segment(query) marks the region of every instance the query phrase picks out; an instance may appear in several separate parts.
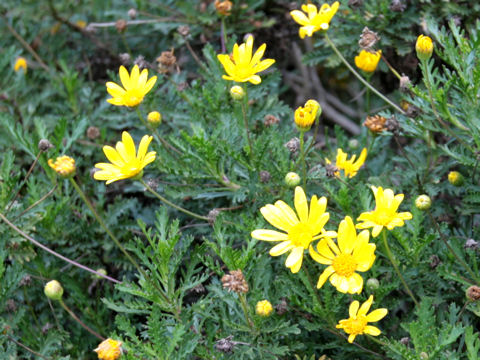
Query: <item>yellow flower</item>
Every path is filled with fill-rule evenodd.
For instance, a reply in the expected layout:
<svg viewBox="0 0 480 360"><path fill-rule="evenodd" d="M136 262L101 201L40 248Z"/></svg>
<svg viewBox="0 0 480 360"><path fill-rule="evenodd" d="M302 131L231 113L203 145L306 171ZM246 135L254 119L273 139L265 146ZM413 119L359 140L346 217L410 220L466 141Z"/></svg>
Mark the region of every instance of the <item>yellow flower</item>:
<svg viewBox="0 0 480 360"><path fill-rule="evenodd" d="M368 325L369 322L376 322L384 318L387 314L388 310L384 308L377 309L367 314L373 302L373 295L371 295L368 300L361 305L361 308L358 301L354 301L350 304L349 311L349 319L340 320L336 327L343 330L349 335L348 342L352 343L357 335L366 334L374 336L380 335L381 331L375 326Z"/></svg>
<svg viewBox="0 0 480 360"><path fill-rule="evenodd" d="M120 66L119 72L120 78L123 88L114 82L107 82L106 85L108 93L114 98L106 100L110 103L117 106L123 106L134 107L141 103L144 97L152 88L157 80L157 76L154 76L148 79L148 70L144 69L140 74L139 67L135 64L130 75L124 66Z"/></svg>
<svg viewBox="0 0 480 360"><path fill-rule="evenodd" d="M348 216L339 224L337 239L338 246L329 238L322 239L317 245L317 251L310 245L310 253L313 259L318 262L325 265L329 265L320 276L317 284L317 288L321 288L329 277L333 287L334 285L339 292L352 294L361 292L363 287L363 278L355 271L364 272L370 269L374 262L376 245L369 242L369 233L366 229L357 235L352 219Z"/></svg>
<svg viewBox="0 0 480 360"><path fill-rule="evenodd" d="M355 65L360 69L366 72L370 73L375 71L379 62L381 58L382 51L378 50L376 53L372 53L368 51L364 50L362 50L359 55L358 54L355 58Z"/></svg>
<svg viewBox="0 0 480 360"><path fill-rule="evenodd" d="M376 202L376 208L372 211L363 213L358 217L357 221L362 221L364 222L356 225L357 229L366 229L372 227L372 236L377 237L385 226L390 231L395 227L404 225L404 220L408 220L412 219L412 214L409 212L404 212L398 213L397 211L399 206L403 200L404 196L403 194L394 195L393 190L372 186L371 188L374 194Z"/></svg>
<svg viewBox="0 0 480 360"><path fill-rule="evenodd" d="M422 60L427 60L432 56L433 50L433 42L431 38L427 36L421 35L419 35L416 42L416 50L418 58Z"/></svg>
<svg viewBox="0 0 480 360"><path fill-rule="evenodd" d="M317 101L313 100L308 100L303 107L298 107L294 114L294 119L297 126L301 131L308 131L322 111L320 105ZM320 113L317 112L320 110Z"/></svg>
<svg viewBox="0 0 480 360"><path fill-rule="evenodd" d="M275 59L267 59L261 60L266 48L266 44L262 44L252 57L253 37L249 36L246 42L239 45L235 43L232 56L225 54L220 54L216 56L223 66L227 74L222 76L223 79L239 82L246 82L248 81L255 85L261 83L261 78L256 74L265 70L275 63Z"/></svg>
<svg viewBox="0 0 480 360"><path fill-rule="evenodd" d="M153 127L155 127L159 126L162 120L162 116L160 112L156 111L153 111L148 113L147 118L148 123Z"/></svg>
<svg viewBox="0 0 480 360"><path fill-rule="evenodd" d="M60 176L64 178L68 178L74 175L76 170L75 161L74 159L68 156L60 156L55 159L55 162L51 159L48 160L48 165Z"/></svg>
<svg viewBox="0 0 480 360"><path fill-rule="evenodd" d="M263 317L267 317L270 316L273 311L273 308L271 303L267 300L263 300L256 303L256 314Z"/></svg>
<svg viewBox="0 0 480 360"><path fill-rule="evenodd" d="M152 136L144 135L140 142L137 155L134 141L128 132L124 131L122 134L122 142L117 142L115 150L112 146L104 146L103 150L107 158L112 163L98 163L94 166L102 170L94 173L95 180L106 180L107 185L115 181L130 178L142 177L144 167L155 160L156 153L153 151L147 153L148 147L153 138Z"/></svg>
<svg viewBox="0 0 480 360"><path fill-rule="evenodd" d="M122 352L121 346L122 342L108 338L99 344L97 348L93 350L98 353L98 359L103 360L116 360L121 356Z"/></svg>
<svg viewBox="0 0 480 360"><path fill-rule="evenodd" d="M340 4L337 0L331 6L325 3L318 10L316 6L312 4L305 4L301 6L302 11L296 10L291 11L290 13L295 22L301 25L299 31L299 35L302 40L306 36L311 37L314 32L321 30L325 31L328 30L330 21L338 10Z"/></svg>
<svg viewBox="0 0 480 360"><path fill-rule="evenodd" d="M83 29L85 29L87 25L87 22L83 20L77 20L75 23L77 26Z"/></svg>
<svg viewBox="0 0 480 360"><path fill-rule="evenodd" d="M335 166L340 170L344 170L344 175L350 178L354 177L363 165L365 161L367 154L367 150L365 147L362 151L358 159L356 159L356 155L352 155L350 160L347 159L348 154L343 152L342 148L338 148L337 151L336 162ZM327 157L326 162L327 164L331 164L331 162ZM340 176L339 172L335 172L335 176Z"/></svg>
<svg viewBox="0 0 480 360"><path fill-rule="evenodd" d="M261 208L260 210L265 219L273 226L285 232L286 233L265 229L259 229L255 230L250 234L254 238L260 240L274 242L281 242L270 250L270 256L278 256L290 251L285 264L293 273L297 273L300 269L302 264L304 251L308 248L311 242L324 237L335 237L337 232L331 231L325 231L324 226L327 222L330 214L325 212L327 204L327 199L322 196L319 200L315 194L311 200L309 209L306 196L302 188L297 186L295 189L295 196L294 201L297 214L284 202L280 200L273 205L269 204Z"/></svg>
<svg viewBox="0 0 480 360"><path fill-rule="evenodd" d="M23 57L18 57L15 62L14 67L14 71L17 72L21 69L25 72L27 71L27 60Z"/></svg>

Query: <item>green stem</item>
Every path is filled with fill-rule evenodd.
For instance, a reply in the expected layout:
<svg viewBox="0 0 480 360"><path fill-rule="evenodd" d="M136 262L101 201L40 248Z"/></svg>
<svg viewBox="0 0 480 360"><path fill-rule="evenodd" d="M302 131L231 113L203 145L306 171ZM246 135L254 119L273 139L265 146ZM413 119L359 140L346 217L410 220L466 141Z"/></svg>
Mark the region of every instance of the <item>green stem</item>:
<svg viewBox="0 0 480 360"><path fill-rule="evenodd" d="M121 36L122 42L125 47L126 50L132 60L133 60L133 56L130 48L128 45L127 41L126 40L125 33L123 32L122 31Z"/></svg>
<svg viewBox="0 0 480 360"><path fill-rule="evenodd" d="M252 330L253 330L253 323L250 318L248 312L248 307L245 294L243 293L238 293L238 295L245 318L247 323Z"/></svg>
<svg viewBox="0 0 480 360"><path fill-rule="evenodd" d="M444 243L455 258L464 268L470 275L474 281L478 284L480 283L479 279L468 265L462 258L458 256L454 250L448 242L448 241L444 235L441 231L437 221L435 219L432 214L430 210L427 210L429 218L434 225L437 232Z"/></svg>
<svg viewBox="0 0 480 360"><path fill-rule="evenodd" d="M393 67L382 54L381 56L382 60L383 60L392 73L393 73L400 81L402 77Z"/></svg>
<svg viewBox="0 0 480 360"><path fill-rule="evenodd" d="M418 307L419 305L418 301L417 301L412 292L408 286L402 274L399 269L397 264L392 253L388 244L387 238L386 229L383 229L382 233L384 245L387 253L387 255L395 270L402 283L410 297L411 297L416 306Z"/></svg>
<svg viewBox="0 0 480 360"><path fill-rule="evenodd" d="M245 130L249 148L248 153L251 161L253 153L252 152L253 148L252 143L250 136L250 132L248 122L247 112L248 108L248 96L246 84L244 82L243 87L245 95L243 99L241 104L242 108L242 113Z"/></svg>
<svg viewBox="0 0 480 360"><path fill-rule="evenodd" d="M181 207L171 202L159 194L154 190L142 179L140 179L141 184L151 193L160 200L166 204L188 215L201 220L209 221L209 218L192 212Z"/></svg>
<svg viewBox="0 0 480 360"><path fill-rule="evenodd" d="M106 339L93 330L81 321L73 312L63 301L61 298L59 301L61 305L70 316L76 321L85 329L93 335L103 341Z"/></svg>
<svg viewBox="0 0 480 360"><path fill-rule="evenodd" d="M306 185L307 177L306 166L305 157L304 138L305 131L300 130L300 153L301 159L302 173L303 187L306 194L307 191Z"/></svg>
<svg viewBox="0 0 480 360"><path fill-rule="evenodd" d="M367 116L369 115L370 109L370 90L367 86L366 90L366 94L365 95L366 99L365 104L365 108ZM366 81L369 83L370 83L371 75L370 73L367 77Z"/></svg>
<svg viewBox="0 0 480 360"><path fill-rule="evenodd" d="M386 97L377 90L372 86L361 76L358 73L347 61L339 51L332 41L331 40L325 32L325 38L327 42L341 60L354 75L368 88L379 97L387 103L393 107L399 112L403 114L405 114L405 112L401 108Z"/></svg>

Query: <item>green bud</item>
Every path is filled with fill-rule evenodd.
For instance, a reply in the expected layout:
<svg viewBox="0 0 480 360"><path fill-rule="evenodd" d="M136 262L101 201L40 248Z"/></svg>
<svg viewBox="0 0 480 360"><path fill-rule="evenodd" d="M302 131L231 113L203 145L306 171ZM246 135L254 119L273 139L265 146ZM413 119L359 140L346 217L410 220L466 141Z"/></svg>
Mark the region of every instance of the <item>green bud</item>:
<svg viewBox="0 0 480 360"><path fill-rule="evenodd" d="M458 187L464 184L464 178L462 174L457 171L451 171L448 175L448 181L453 185Z"/></svg>
<svg viewBox="0 0 480 360"><path fill-rule="evenodd" d="M423 211L428 210L431 206L432 202L430 197L427 195L421 195L417 197L415 201L415 205L417 208L418 209Z"/></svg>
<svg viewBox="0 0 480 360"><path fill-rule="evenodd" d="M374 278L369 278L367 281L366 286L368 291L372 292L376 290L380 287L380 283L379 283L378 279Z"/></svg>
<svg viewBox="0 0 480 360"><path fill-rule="evenodd" d="M301 179L299 175L297 173L293 172L288 172L290 173L287 173L284 180L286 185L290 187L295 187L300 184Z"/></svg>
<svg viewBox="0 0 480 360"><path fill-rule="evenodd" d="M350 149L354 150L358 148L359 146L360 145L358 140L356 139L351 139L350 141L349 139L348 145Z"/></svg>
<svg viewBox="0 0 480 360"><path fill-rule="evenodd" d="M420 355L420 359L429 359L429 355L425 352L421 352Z"/></svg>
<svg viewBox="0 0 480 360"><path fill-rule="evenodd" d="M107 271L105 269L101 268L96 270L97 272L98 273L99 273L106 276L107 275ZM103 279L104 278L100 276L95 274L95 276L94 274L95 278L99 279Z"/></svg>
<svg viewBox="0 0 480 360"><path fill-rule="evenodd" d="M44 292L46 296L52 300L61 300L64 291L60 283L56 280L52 280L46 284L44 288Z"/></svg>
<svg viewBox="0 0 480 360"><path fill-rule="evenodd" d="M238 101L243 99L245 95L244 89L240 86L239 85L235 85L230 88L230 94L232 98L233 99Z"/></svg>

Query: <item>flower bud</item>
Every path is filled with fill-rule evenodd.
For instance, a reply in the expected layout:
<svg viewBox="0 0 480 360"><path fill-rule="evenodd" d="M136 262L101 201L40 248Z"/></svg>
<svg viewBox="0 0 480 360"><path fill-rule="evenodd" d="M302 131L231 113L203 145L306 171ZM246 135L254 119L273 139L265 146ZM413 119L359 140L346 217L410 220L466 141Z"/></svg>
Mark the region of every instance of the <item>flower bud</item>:
<svg viewBox="0 0 480 360"><path fill-rule="evenodd" d="M308 100L303 107L298 107L295 111L294 115L294 119L298 129L303 132L308 131L314 123L317 118L321 115L322 110L320 105L317 101L313 100Z"/></svg>
<svg viewBox="0 0 480 360"><path fill-rule="evenodd" d="M106 276L107 275L107 271L105 269L101 268L99 269L97 269L96 272L98 273ZM96 279L102 279L104 278L99 275L96 274L94 275Z"/></svg>
<svg viewBox="0 0 480 360"><path fill-rule="evenodd" d="M417 208L418 209L423 211L428 210L431 206L432 202L430 197L429 196L424 194L417 197L415 201L415 205Z"/></svg>
<svg viewBox="0 0 480 360"><path fill-rule="evenodd" d="M348 144L349 148L353 150L358 149L359 145L360 145L358 140L356 139L353 139L349 140Z"/></svg>
<svg viewBox="0 0 480 360"><path fill-rule="evenodd" d="M134 19L136 19L137 15L137 10L134 8L130 8L127 13L129 18L133 20Z"/></svg>
<svg viewBox="0 0 480 360"><path fill-rule="evenodd" d="M257 302L255 310L256 310L256 314L263 317L267 317L271 315L273 311L273 308L271 303L267 300L264 300Z"/></svg>
<svg viewBox="0 0 480 360"><path fill-rule="evenodd" d="M122 347L121 349L122 342L108 338L99 344L97 348L93 350L98 354L98 359L103 360L117 360L121 356L122 352Z"/></svg>
<svg viewBox="0 0 480 360"><path fill-rule="evenodd" d="M150 126L151 126L154 128L158 127L161 123L162 119L162 116L160 112L156 111L151 111L147 116L147 120Z"/></svg>
<svg viewBox="0 0 480 360"><path fill-rule="evenodd" d="M65 178L69 178L74 176L76 170L75 161L73 158L64 155L64 156L57 157L55 161L51 159L48 160L48 164L60 177Z"/></svg>
<svg viewBox="0 0 480 360"><path fill-rule="evenodd" d="M379 280L375 278L369 278L367 281L366 286L367 290L371 292L372 292L378 289L380 285Z"/></svg>
<svg viewBox="0 0 480 360"><path fill-rule="evenodd" d="M373 73L376 69L381 58L382 51L380 50L372 53L372 52L365 50L361 50L361 52L355 57L354 61L356 66L361 70L367 73Z"/></svg>
<svg viewBox="0 0 480 360"><path fill-rule="evenodd" d="M38 144L38 149L41 151L45 151L50 150L48 149L55 147L48 141L50 140L45 139L41 139Z"/></svg>
<svg viewBox="0 0 480 360"><path fill-rule="evenodd" d="M429 355L425 352L421 352L420 355L420 359L428 359L429 357Z"/></svg>
<svg viewBox="0 0 480 360"><path fill-rule="evenodd" d="M299 175L297 173L293 172L288 172L290 173L287 173L284 180L286 185L293 188L300 184L301 179Z"/></svg>
<svg viewBox="0 0 480 360"><path fill-rule="evenodd" d="M464 178L462 174L457 171L450 171L448 175L448 179L449 183L457 187L463 185L464 181Z"/></svg>
<svg viewBox="0 0 480 360"><path fill-rule="evenodd" d="M61 300L64 291L60 283L56 280L52 280L46 284L44 288L44 293L49 299L54 300Z"/></svg>
<svg viewBox="0 0 480 360"><path fill-rule="evenodd" d="M21 69L25 74L27 70L27 60L23 57L18 57L15 62L14 67L14 71L17 72Z"/></svg>
<svg viewBox="0 0 480 360"><path fill-rule="evenodd" d="M478 286L472 285L467 289L465 294L466 294L467 299L473 302L480 300L480 287Z"/></svg>
<svg viewBox="0 0 480 360"><path fill-rule="evenodd" d="M243 99L245 95L244 89L240 86L239 85L235 85L230 88L230 95L232 98L233 99L238 101Z"/></svg>
<svg viewBox="0 0 480 360"><path fill-rule="evenodd" d="M431 38L427 36L421 35L417 38L415 49L416 47L417 56L420 60L425 61L431 58L433 51L433 42Z"/></svg>

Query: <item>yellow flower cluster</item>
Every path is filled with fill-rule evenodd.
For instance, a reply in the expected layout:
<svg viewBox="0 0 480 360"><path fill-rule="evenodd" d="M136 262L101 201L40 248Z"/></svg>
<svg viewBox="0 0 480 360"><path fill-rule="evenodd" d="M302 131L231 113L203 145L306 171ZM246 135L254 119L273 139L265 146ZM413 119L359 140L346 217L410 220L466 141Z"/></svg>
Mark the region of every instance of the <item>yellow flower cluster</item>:
<svg viewBox="0 0 480 360"><path fill-rule="evenodd" d="M303 107L298 107L294 114L294 119L296 124L300 131L308 131L311 127L315 121L321 114L321 109L320 105L317 101L313 100L308 100Z"/></svg>
<svg viewBox="0 0 480 360"><path fill-rule="evenodd" d="M325 2L319 9L313 4L305 4L301 6L302 11L296 10L291 11L290 13L295 22L301 25L299 31L299 35L302 40L306 36L311 37L316 32L320 30L324 31L328 30L330 21L338 10L340 4L337 0L331 6Z"/></svg>
<svg viewBox="0 0 480 360"><path fill-rule="evenodd" d="M382 51L380 50L377 51L373 53L369 51L365 50L361 50L361 51L358 56L356 56L354 60L356 65L359 69L365 71L363 72L371 73L375 71L379 62L381 58Z"/></svg>

